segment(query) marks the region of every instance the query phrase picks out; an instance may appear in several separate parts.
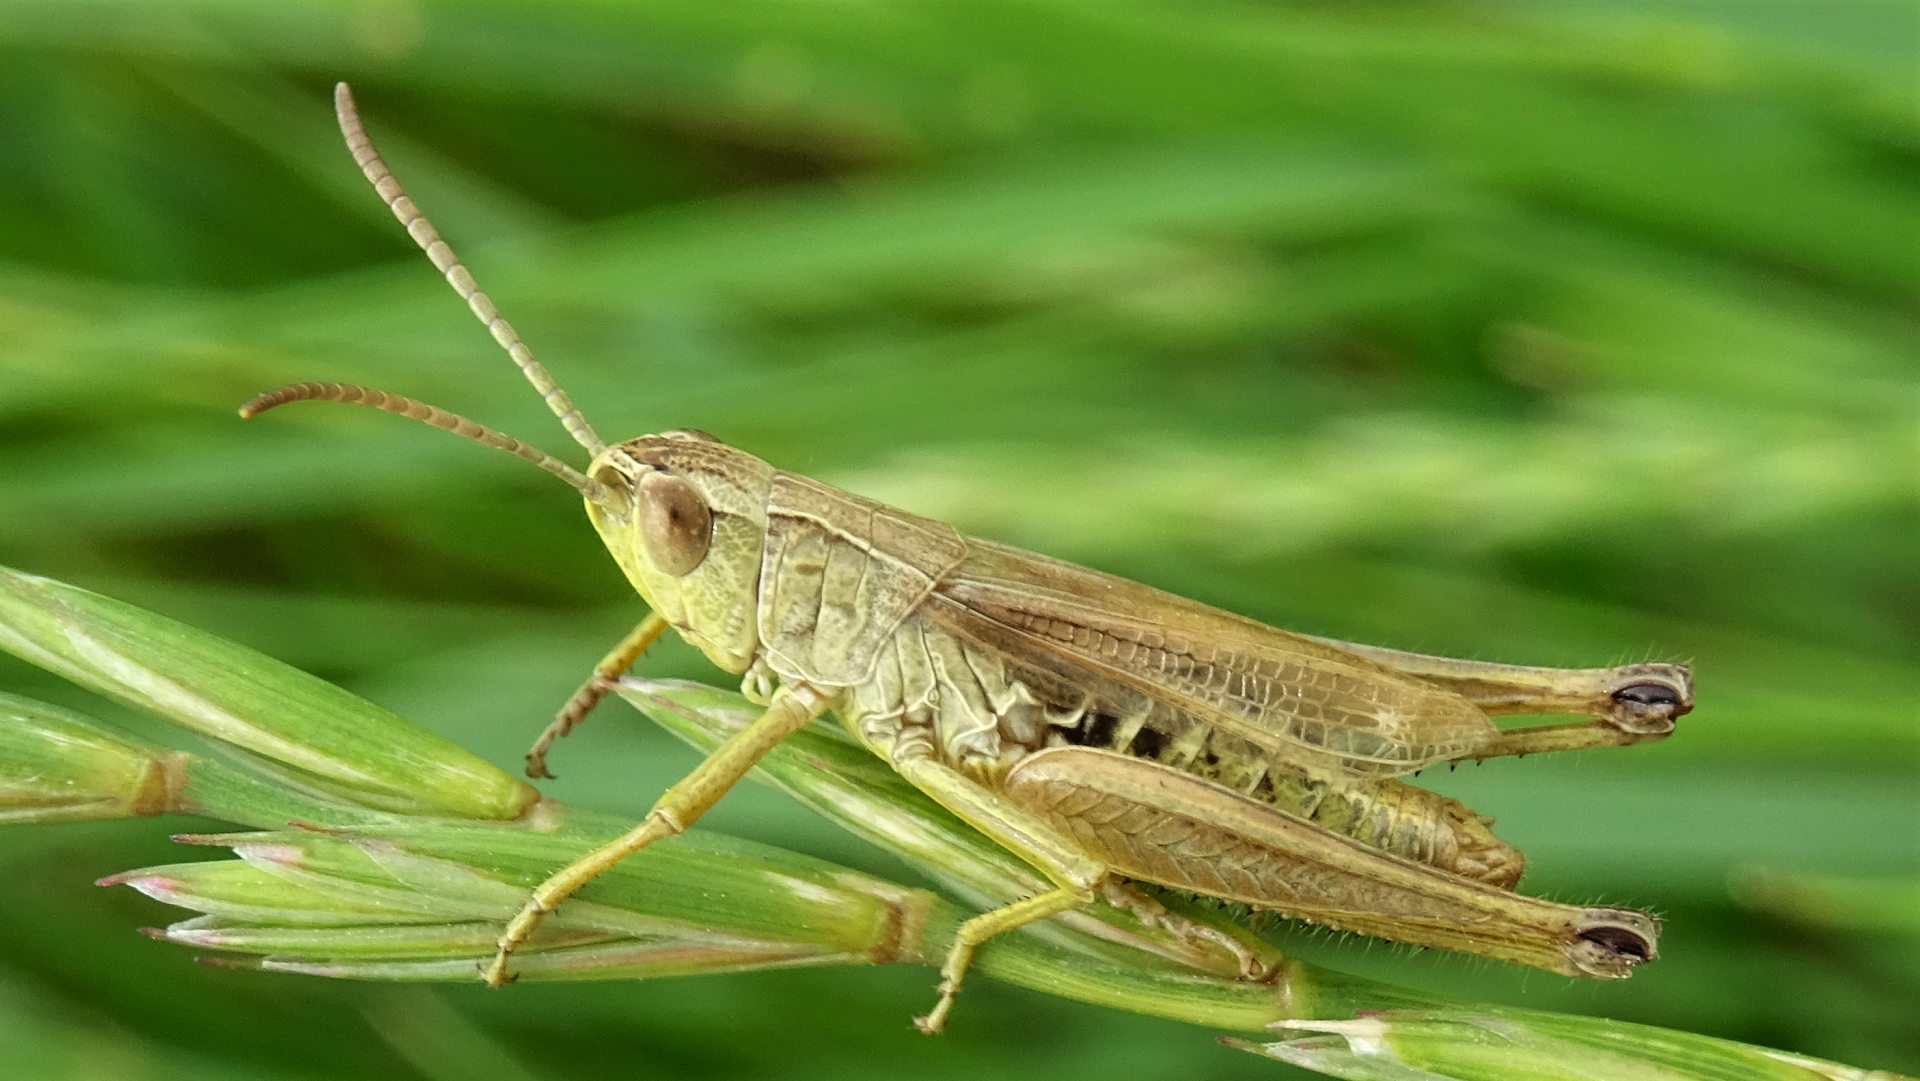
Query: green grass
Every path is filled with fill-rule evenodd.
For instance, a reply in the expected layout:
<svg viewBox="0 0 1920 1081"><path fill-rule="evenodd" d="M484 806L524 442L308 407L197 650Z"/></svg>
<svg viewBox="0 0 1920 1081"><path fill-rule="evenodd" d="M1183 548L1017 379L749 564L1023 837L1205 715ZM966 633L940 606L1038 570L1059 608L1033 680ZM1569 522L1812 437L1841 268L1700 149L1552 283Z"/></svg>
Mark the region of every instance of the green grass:
<svg viewBox="0 0 1920 1081"><path fill-rule="evenodd" d="M697 425L772 461L986 535L1121 573L1289 628L1525 664L1689 659L1701 705L1664 744L1422 777L1473 804L1530 854L1530 892L1654 907L1667 921L1662 960L1623 985L1595 986L1355 941L1284 937L1317 962L1447 994L1656 1023L1887 1069L1919 1070L1920 949L1910 930L1750 886L1756 873L1887 886L1847 911L1884 909L1920 876L1914 369L1919 278L1912 8L1899 3L855 4L8 2L0 7L0 563L122 596L318 672L508 767L639 608L562 486L521 465L391 419L309 406L241 424L232 409L255 390L301 378L353 379L429 400L563 452L566 438L365 189L330 126L328 88L344 77L397 172L604 435ZM415 992L203 969L128 930L170 910L86 882L130 867L196 858L162 839L181 825L141 820L0 833L0 1049L42 1076L273 1078L521 1076L1280 1076L1286 1068L1210 1046L1205 1033L981 983L938 1042L910 1032L932 977L918 968L767 973L621 985ZM693 755L612 706L556 752L553 795L614 814L639 813ZM900 878L902 866L758 789L723 801L712 827ZM33 669L5 662L0 688L120 716ZM644 662L648 675L715 676L679 646Z"/></svg>
<svg viewBox="0 0 1920 1081"><path fill-rule="evenodd" d="M130 869L98 880L198 914L146 932L229 970L402 984L471 984L530 890L556 869L626 831L625 821L557 802L402 718L228 640L100 595L0 567L0 649L145 714L207 738L207 754L171 749L43 702L0 694L0 821L33 825L177 813L256 828L174 838L235 856ZM1863 1081L1856 1068L1676 1030L1438 996L1320 968L1284 954L1207 900L1164 894L1126 906L1104 899L995 938L977 954L971 976L1150 1017L1277 1039L1222 1038L1226 1045L1355 1081ZM512 960L515 983L667 979L805 968L937 963L949 950L968 910L940 896L800 854L695 828L605 868L523 938ZM1034 870L909 784L844 731L825 723L796 730L759 760L750 777L903 862L967 905L987 909L1033 895L1047 884ZM706 755L763 713L742 695L695 682L624 679L618 696ZM1885 893L1869 884L1787 880L1802 913L1853 911ZM1138 903L1203 926L1213 939L1176 935ZM1744 889L1767 904L1783 882L1750 875ZM1267 972L1255 982L1241 976L1250 961Z"/></svg>

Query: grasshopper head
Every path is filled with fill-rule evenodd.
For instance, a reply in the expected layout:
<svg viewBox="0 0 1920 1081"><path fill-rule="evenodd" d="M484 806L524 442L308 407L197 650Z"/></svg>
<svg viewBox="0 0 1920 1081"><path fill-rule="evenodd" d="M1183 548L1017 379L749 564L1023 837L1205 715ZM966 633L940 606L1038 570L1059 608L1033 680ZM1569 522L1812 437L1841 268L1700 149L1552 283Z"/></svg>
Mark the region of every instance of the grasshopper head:
<svg viewBox="0 0 1920 1081"><path fill-rule="evenodd" d="M750 666L758 646L755 604L767 523L766 507L775 471L767 463L701 433L683 430L642 437L606 449L595 458L587 474L605 490L606 498L585 502L591 521L623 572L651 606L716 664L729 672L742 673Z"/></svg>

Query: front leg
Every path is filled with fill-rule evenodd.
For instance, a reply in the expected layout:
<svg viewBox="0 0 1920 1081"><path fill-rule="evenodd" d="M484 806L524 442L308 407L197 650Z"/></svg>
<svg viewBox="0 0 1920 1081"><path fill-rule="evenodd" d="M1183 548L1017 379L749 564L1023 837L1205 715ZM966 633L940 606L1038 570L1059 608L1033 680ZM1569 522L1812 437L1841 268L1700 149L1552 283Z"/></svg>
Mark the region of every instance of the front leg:
<svg viewBox="0 0 1920 1081"><path fill-rule="evenodd" d="M546 757L553 743L566 735L616 686L616 682L669 627L667 620L655 611L650 614L626 636L594 667L593 674L575 693L537 740L526 756L526 772L529 777L553 779L546 765Z"/></svg>
<svg viewBox="0 0 1920 1081"><path fill-rule="evenodd" d="M765 713L724 742L686 776L660 797L641 824L621 837L567 865L536 887L526 905L510 922L499 940L497 953L482 975L495 988L512 981L506 970L510 954L530 937L543 917L573 893L619 861L662 838L681 833L720 798L780 741L826 710L829 700L805 684L779 692Z"/></svg>

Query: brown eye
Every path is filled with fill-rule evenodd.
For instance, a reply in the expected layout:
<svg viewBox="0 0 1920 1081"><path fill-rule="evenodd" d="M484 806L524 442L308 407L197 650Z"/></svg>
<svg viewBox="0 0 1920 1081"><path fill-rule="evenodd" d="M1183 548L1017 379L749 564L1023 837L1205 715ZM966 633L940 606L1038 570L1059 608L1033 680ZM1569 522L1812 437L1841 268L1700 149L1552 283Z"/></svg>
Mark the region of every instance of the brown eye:
<svg viewBox="0 0 1920 1081"><path fill-rule="evenodd" d="M640 531L649 557L662 572L677 577L690 573L704 560L711 542L712 519L710 510L699 494L685 481L660 472L645 474L640 483Z"/></svg>

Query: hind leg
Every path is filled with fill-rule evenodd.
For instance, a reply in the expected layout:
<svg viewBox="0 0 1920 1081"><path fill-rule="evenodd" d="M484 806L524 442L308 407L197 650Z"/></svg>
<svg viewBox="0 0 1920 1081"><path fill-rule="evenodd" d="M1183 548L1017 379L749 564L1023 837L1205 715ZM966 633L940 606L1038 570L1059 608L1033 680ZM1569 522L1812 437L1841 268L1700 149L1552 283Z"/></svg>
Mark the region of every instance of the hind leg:
<svg viewBox="0 0 1920 1081"><path fill-rule="evenodd" d="M1596 669L1567 669L1499 664L1433 656L1329 639L1319 640L1462 695L1488 714L1572 714L1596 718L1591 723L1530 728L1504 733L1488 751L1470 756L1477 758L1627 744L1662 738L1673 730L1675 720L1693 709L1694 700L1690 669L1683 665L1648 663Z"/></svg>

